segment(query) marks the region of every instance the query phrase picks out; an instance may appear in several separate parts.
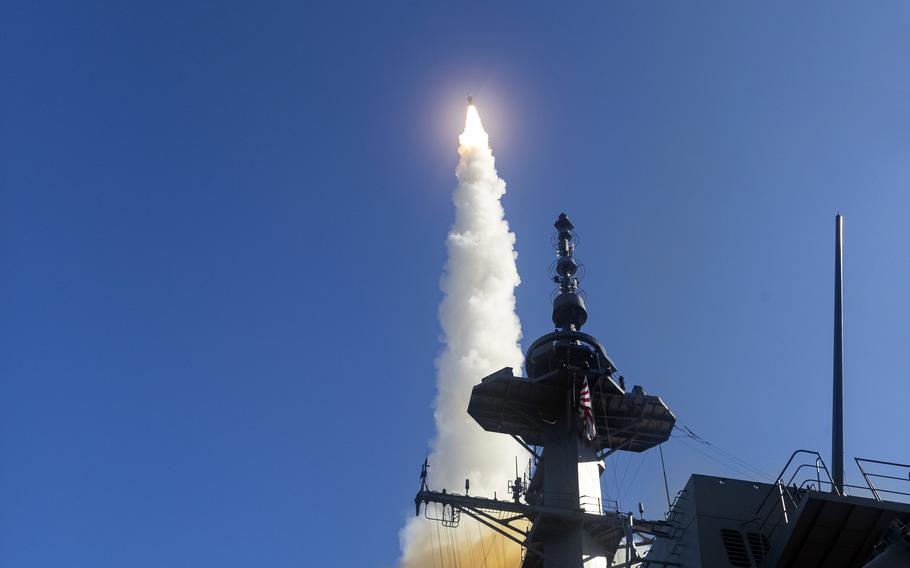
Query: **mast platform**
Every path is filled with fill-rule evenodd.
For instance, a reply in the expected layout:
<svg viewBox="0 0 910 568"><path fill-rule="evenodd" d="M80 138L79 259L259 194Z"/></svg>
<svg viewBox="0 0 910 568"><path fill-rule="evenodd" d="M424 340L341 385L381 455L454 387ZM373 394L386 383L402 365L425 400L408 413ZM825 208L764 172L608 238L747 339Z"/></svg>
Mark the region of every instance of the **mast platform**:
<svg viewBox="0 0 910 568"><path fill-rule="evenodd" d="M486 431L511 434L522 438L526 444L539 446L544 444L547 427L560 417L564 407L563 397L570 391L565 383L565 373L557 368L537 378L515 377L511 368L505 368L484 378L473 389L467 413ZM591 442L596 451L606 450L645 451L669 439L676 419L671 410L658 396L650 395L637 386L627 393L607 373L593 372L588 375L595 421L596 434Z"/></svg>

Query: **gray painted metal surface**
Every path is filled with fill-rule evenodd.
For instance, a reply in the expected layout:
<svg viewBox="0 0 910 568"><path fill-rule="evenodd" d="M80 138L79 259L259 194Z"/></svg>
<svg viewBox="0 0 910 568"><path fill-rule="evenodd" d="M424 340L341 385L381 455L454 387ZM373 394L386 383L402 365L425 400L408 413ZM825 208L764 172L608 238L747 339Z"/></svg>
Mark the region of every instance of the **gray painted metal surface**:
<svg viewBox="0 0 910 568"><path fill-rule="evenodd" d="M700 475L693 475L677 497L667 519L670 529L666 537L658 537L642 564L644 568L670 565L691 568L861 568L872 560L869 566L906 566L872 558L895 521L905 526L910 519L910 504L832 494L816 485L811 489L791 489L788 493L780 494L776 485L751 481ZM788 514L765 514L769 507L791 507ZM888 557L903 558L899 542Z"/></svg>

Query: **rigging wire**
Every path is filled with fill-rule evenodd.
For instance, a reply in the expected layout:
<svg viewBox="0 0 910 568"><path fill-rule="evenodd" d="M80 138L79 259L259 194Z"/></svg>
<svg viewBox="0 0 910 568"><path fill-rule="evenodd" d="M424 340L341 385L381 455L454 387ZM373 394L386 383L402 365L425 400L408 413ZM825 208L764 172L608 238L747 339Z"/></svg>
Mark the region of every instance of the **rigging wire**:
<svg viewBox="0 0 910 568"><path fill-rule="evenodd" d="M493 532L490 547L487 553L488 555L492 553L491 561L495 560L497 568L501 568L501 562L498 556L496 545L496 540L499 533Z"/></svg>
<svg viewBox="0 0 910 568"><path fill-rule="evenodd" d="M464 526L465 531L465 535L467 538L467 545L471 566L472 568L476 568L474 554L474 550L475 546L473 545L468 526L472 521L468 521Z"/></svg>
<svg viewBox="0 0 910 568"><path fill-rule="evenodd" d="M759 468L756 467L735 455L713 444L695 433L692 429L683 424L681 428L676 427L688 437L704 445L708 446L716 451L721 455L743 467L752 471L764 477L770 478L771 476Z"/></svg>
<svg viewBox="0 0 910 568"><path fill-rule="evenodd" d="M466 527L466 533L468 537L469 541L475 542L471 546L471 551L472 567L478 566L478 564L475 564L474 556L474 550L477 548L476 543L471 535L470 527ZM480 556L482 555L483 547L481 542L479 551L477 551L477 555ZM479 524L479 522L472 522L471 524Z"/></svg>
<svg viewBox="0 0 910 568"><path fill-rule="evenodd" d="M480 526L479 521L476 525L481 547L481 551L483 554L482 559L484 568L488 568L487 560L487 556L489 553L489 549L485 550L486 546L483 537L483 532Z"/></svg>
<svg viewBox="0 0 910 568"><path fill-rule="evenodd" d="M600 398L602 415L604 418L604 422L607 439L609 445L612 446L612 443L609 425L609 420L606 408L606 398L604 388L604 381L600 380L598 384L601 394ZM611 468L614 481L614 485L616 482L616 468ZM607 497L612 500L612 496L609 490L609 483L607 483ZM606 462L604 459L603 464L606 469Z"/></svg>
<svg viewBox="0 0 910 568"><path fill-rule="evenodd" d="M626 466L624 470L623 474L616 489L617 495L617 502L620 507L621 505L621 500L620 496L622 495L624 483L633 459L631 455L626 459Z"/></svg>
<svg viewBox="0 0 910 568"><path fill-rule="evenodd" d="M747 467L751 470L759 474L764 478L770 480L774 477L766 471L754 465L724 449L710 442L699 437L705 444L713 448L719 452L725 455Z"/></svg>
<svg viewBox="0 0 910 568"><path fill-rule="evenodd" d="M641 455L640 460L636 469L629 481L629 483L621 495L620 500L624 498L633 485L633 483L647 458L650 452L646 452Z"/></svg>
<svg viewBox="0 0 910 568"><path fill-rule="evenodd" d="M440 563L440 568L445 568L444 562L443 560L442 551L439 534L439 522L433 522L435 526L435 532L436 540L434 544L434 548L432 556L434 566L436 566L437 556L438 554Z"/></svg>
<svg viewBox="0 0 910 568"><path fill-rule="evenodd" d="M464 565L464 548L462 544L461 531L462 527L462 523L460 523L453 528L452 532L455 543L456 551L458 560L460 565ZM467 551L470 553L470 550Z"/></svg>
<svg viewBox="0 0 910 568"><path fill-rule="evenodd" d="M445 543L446 560L452 559L452 565L455 566L455 560L451 544L451 540L449 532L446 527L442 527L442 533ZM443 507L443 515L444 513L444 505Z"/></svg>
<svg viewBox="0 0 910 568"><path fill-rule="evenodd" d="M682 432L684 436L712 449L725 458L737 464L742 468L752 472L747 475L759 475L760 478L767 480L773 479L773 476L743 459L701 437L685 424L674 425L674 428Z"/></svg>
<svg viewBox="0 0 910 568"><path fill-rule="evenodd" d="M505 557L504 543L505 537L501 535L497 535L499 536L499 543L500 545L498 550L499 556L499 562L501 567L505 568L505 561L506 555ZM501 513L497 513L497 518L501 519L502 517Z"/></svg>
<svg viewBox="0 0 910 568"><path fill-rule="evenodd" d="M454 545L453 537L451 533L452 529L448 527L443 527L442 530L444 536L446 540L447 558L450 562L452 568L457 568L458 564L456 553Z"/></svg>
<svg viewBox="0 0 910 568"><path fill-rule="evenodd" d="M624 458L628 459L628 456L621 454L615 454L615 461L617 462L612 469L613 479L613 497L616 498L618 497L619 489L619 479L618 474L620 466L620 461Z"/></svg>
<svg viewBox="0 0 910 568"><path fill-rule="evenodd" d="M679 442L707 458L735 472L739 475L746 477L746 478L751 477L752 474L744 471L733 463L723 461L723 460L716 457L687 442L686 441L686 437L675 437Z"/></svg>
<svg viewBox="0 0 910 568"><path fill-rule="evenodd" d="M440 567L445 568L445 564L443 560L442 552L441 539L439 532L439 522L431 521L435 526L436 541L434 547L435 551L438 552L440 560ZM434 567L436 563L436 555L432 555L433 557Z"/></svg>
<svg viewBox="0 0 910 568"><path fill-rule="evenodd" d="M458 559L456 553L456 548L453 535L450 533L453 531L443 531L447 538L447 542L449 553L451 554L453 562L453 567L458 568Z"/></svg>
<svg viewBox="0 0 910 568"><path fill-rule="evenodd" d="M460 534L459 530L461 526L461 522L451 531L452 535L455 546L456 557L457 561L457 565L459 568L464 565L463 558L463 548L461 544Z"/></svg>
<svg viewBox="0 0 910 568"><path fill-rule="evenodd" d="M672 508L672 503L670 497L669 487L668 486L666 468L664 458L662 450L662 442L658 447L660 457L664 483L665 487L666 495L668 506L667 512L669 513Z"/></svg>

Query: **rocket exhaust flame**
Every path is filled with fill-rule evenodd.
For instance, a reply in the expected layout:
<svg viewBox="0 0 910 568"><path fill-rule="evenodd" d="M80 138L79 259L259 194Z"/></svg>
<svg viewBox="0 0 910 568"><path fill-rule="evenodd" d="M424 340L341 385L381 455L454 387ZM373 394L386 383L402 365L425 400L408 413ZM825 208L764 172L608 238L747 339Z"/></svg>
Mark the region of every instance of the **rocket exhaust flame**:
<svg viewBox="0 0 910 568"><path fill-rule="evenodd" d="M463 487L465 478L470 478L472 494L493 496L495 492L504 493L506 480L517 456L525 452L509 437L486 434L466 412L472 387L483 377L504 367L521 368L523 358L519 343L522 328L515 310L515 289L520 281L516 266L515 237L510 231L500 199L505 193L507 184L497 175L493 153L476 107L470 98L464 130L459 137L459 161L455 172L458 182L453 196L455 219L446 241L448 257L440 283L444 298L439 309L439 319L443 332L444 350L436 360L438 393L435 402L436 437L431 443L431 485L442 488ZM408 568L433 566L442 545L437 531L450 531L422 518L413 518L401 531L402 554L401 567ZM462 547L469 551L492 537L488 530L465 518L461 524L470 525ZM504 555L518 559L518 546L508 541Z"/></svg>
<svg viewBox="0 0 910 568"><path fill-rule="evenodd" d="M483 127L479 114L472 102L468 107L466 115L465 129L459 137L460 148L468 148L487 149L489 146L489 138Z"/></svg>

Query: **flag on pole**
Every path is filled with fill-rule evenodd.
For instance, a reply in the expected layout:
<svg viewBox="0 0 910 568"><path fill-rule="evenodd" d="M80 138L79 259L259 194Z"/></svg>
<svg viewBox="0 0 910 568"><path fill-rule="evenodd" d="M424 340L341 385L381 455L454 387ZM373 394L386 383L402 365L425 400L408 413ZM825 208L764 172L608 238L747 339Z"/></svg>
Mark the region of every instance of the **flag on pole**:
<svg viewBox="0 0 910 568"><path fill-rule="evenodd" d="M596 434L596 430L594 420L592 404L592 400L588 383L586 377L584 377L579 395L579 415L583 424L582 434L587 441L592 441Z"/></svg>

